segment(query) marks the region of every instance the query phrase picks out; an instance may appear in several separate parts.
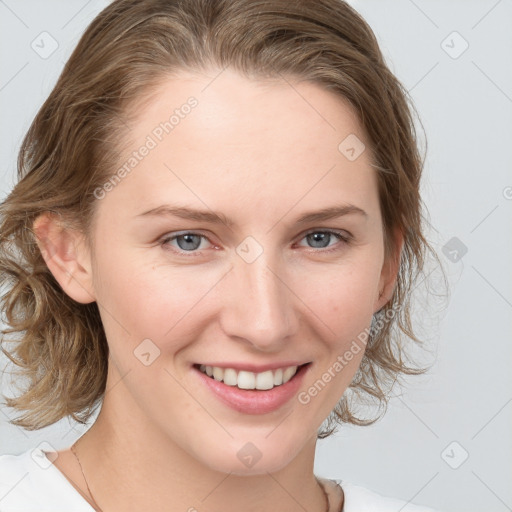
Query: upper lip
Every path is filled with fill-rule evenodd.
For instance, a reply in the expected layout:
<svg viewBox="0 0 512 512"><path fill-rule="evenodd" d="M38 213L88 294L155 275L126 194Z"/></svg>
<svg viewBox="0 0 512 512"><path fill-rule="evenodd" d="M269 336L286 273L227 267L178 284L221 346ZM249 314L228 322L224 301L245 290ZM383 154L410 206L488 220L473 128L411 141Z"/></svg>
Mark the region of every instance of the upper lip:
<svg viewBox="0 0 512 512"><path fill-rule="evenodd" d="M230 363L224 362L210 362L198 363L194 365L197 366L203 365L206 366L219 367L224 369L231 368L240 371L247 371L255 373L259 373L270 370L275 370L281 368L283 369L288 367L295 366L299 367L303 365L308 364L310 362L288 361L281 362L271 363L263 365L259 365L248 363L242 363L234 362Z"/></svg>

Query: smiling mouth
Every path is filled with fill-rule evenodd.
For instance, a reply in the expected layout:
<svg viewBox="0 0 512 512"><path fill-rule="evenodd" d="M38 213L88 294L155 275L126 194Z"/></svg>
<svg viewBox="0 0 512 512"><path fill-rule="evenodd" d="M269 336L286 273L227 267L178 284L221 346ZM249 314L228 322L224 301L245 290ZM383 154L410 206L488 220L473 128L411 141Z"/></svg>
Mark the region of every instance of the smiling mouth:
<svg viewBox="0 0 512 512"><path fill-rule="evenodd" d="M281 386L291 380L298 372L302 368L312 363L307 363L299 366L291 366L270 370L263 371L258 373L230 368L225 368L195 364L194 367L212 379L222 382L226 385L245 390L257 390L266 391Z"/></svg>

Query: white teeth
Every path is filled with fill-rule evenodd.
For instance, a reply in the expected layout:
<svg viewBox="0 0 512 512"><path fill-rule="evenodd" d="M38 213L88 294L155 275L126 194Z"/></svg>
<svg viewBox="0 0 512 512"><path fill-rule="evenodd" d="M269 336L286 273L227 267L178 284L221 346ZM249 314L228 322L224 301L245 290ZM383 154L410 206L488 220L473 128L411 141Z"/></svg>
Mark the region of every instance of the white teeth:
<svg viewBox="0 0 512 512"><path fill-rule="evenodd" d="M256 385L256 376L253 372L241 371L238 373L237 386L242 389L255 389Z"/></svg>
<svg viewBox="0 0 512 512"><path fill-rule="evenodd" d="M236 386L237 384L237 374L235 370L230 368L224 370L224 373L223 380L226 385L232 386Z"/></svg>
<svg viewBox="0 0 512 512"><path fill-rule="evenodd" d="M292 378L296 371L297 367L288 367L290 368L286 368L283 373L283 383L285 383L289 381Z"/></svg>
<svg viewBox="0 0 512 512"><path fill-rule="evenodd" d="M256 376L256 389L265 390L271 389L274 387L273 378L273 374L271 370L260 373L259 372Z"/></svg>
<svg viewBox="0 0 512 512"><path fill-rule="evenodd" d="M294 376L297 371L298 367L294 366L272 370L268 370L260 373L256 373L247 371L237 371L232 368L224 368L200 365L200 371L204 373L218 381L222 381L227 385L249 390L253 389L262 390L269 390L276 386L282 385L287 382Z"/></svg>

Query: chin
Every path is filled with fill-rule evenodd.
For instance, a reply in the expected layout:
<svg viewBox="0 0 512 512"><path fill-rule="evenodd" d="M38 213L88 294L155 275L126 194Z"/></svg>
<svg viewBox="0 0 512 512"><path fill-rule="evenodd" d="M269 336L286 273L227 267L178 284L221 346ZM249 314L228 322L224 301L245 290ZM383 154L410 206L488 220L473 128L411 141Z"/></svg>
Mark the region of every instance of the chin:
<svg viewBox="0 0 512 512"><path fill-rule="evenodd" d="M282 436L276 437L275 441L271 442L263 437L252 442L250 440L244 441L233 439L225 445L210 446L200 454L199 460L213 470L224 473L229 473L240 476L253 476L276 472L287 466L298 454L302 447L299 442L292 442L291 438L287 437L288 443L282 443Z"/></svg>

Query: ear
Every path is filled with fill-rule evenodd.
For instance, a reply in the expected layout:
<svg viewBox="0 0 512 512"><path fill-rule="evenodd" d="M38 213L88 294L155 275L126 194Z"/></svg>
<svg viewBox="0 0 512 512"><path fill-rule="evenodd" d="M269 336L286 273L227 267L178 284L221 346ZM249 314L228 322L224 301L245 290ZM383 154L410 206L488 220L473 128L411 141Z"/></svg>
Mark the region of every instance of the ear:
<svg viewBox="0 0 512 512"><path fill-rule="evenodd" d="M403 245L403 233L400 229L396 228L393 233L391 254L387 255L383 264L376 297L374 305L374 314L381 309L388 303L392 296L394 291L400 265L401 254Z"/></svg>
<svg viewBox="0 0 512 512"><path fill-rule="evenodd" d="M92 283L91 258L82 233L65 225L57 214L49 212L44 212L37 217L33 224L33 232L42 255L49 269L61 287L67 295L76 301L84 304L94 302L95 298Z"/></svg>

